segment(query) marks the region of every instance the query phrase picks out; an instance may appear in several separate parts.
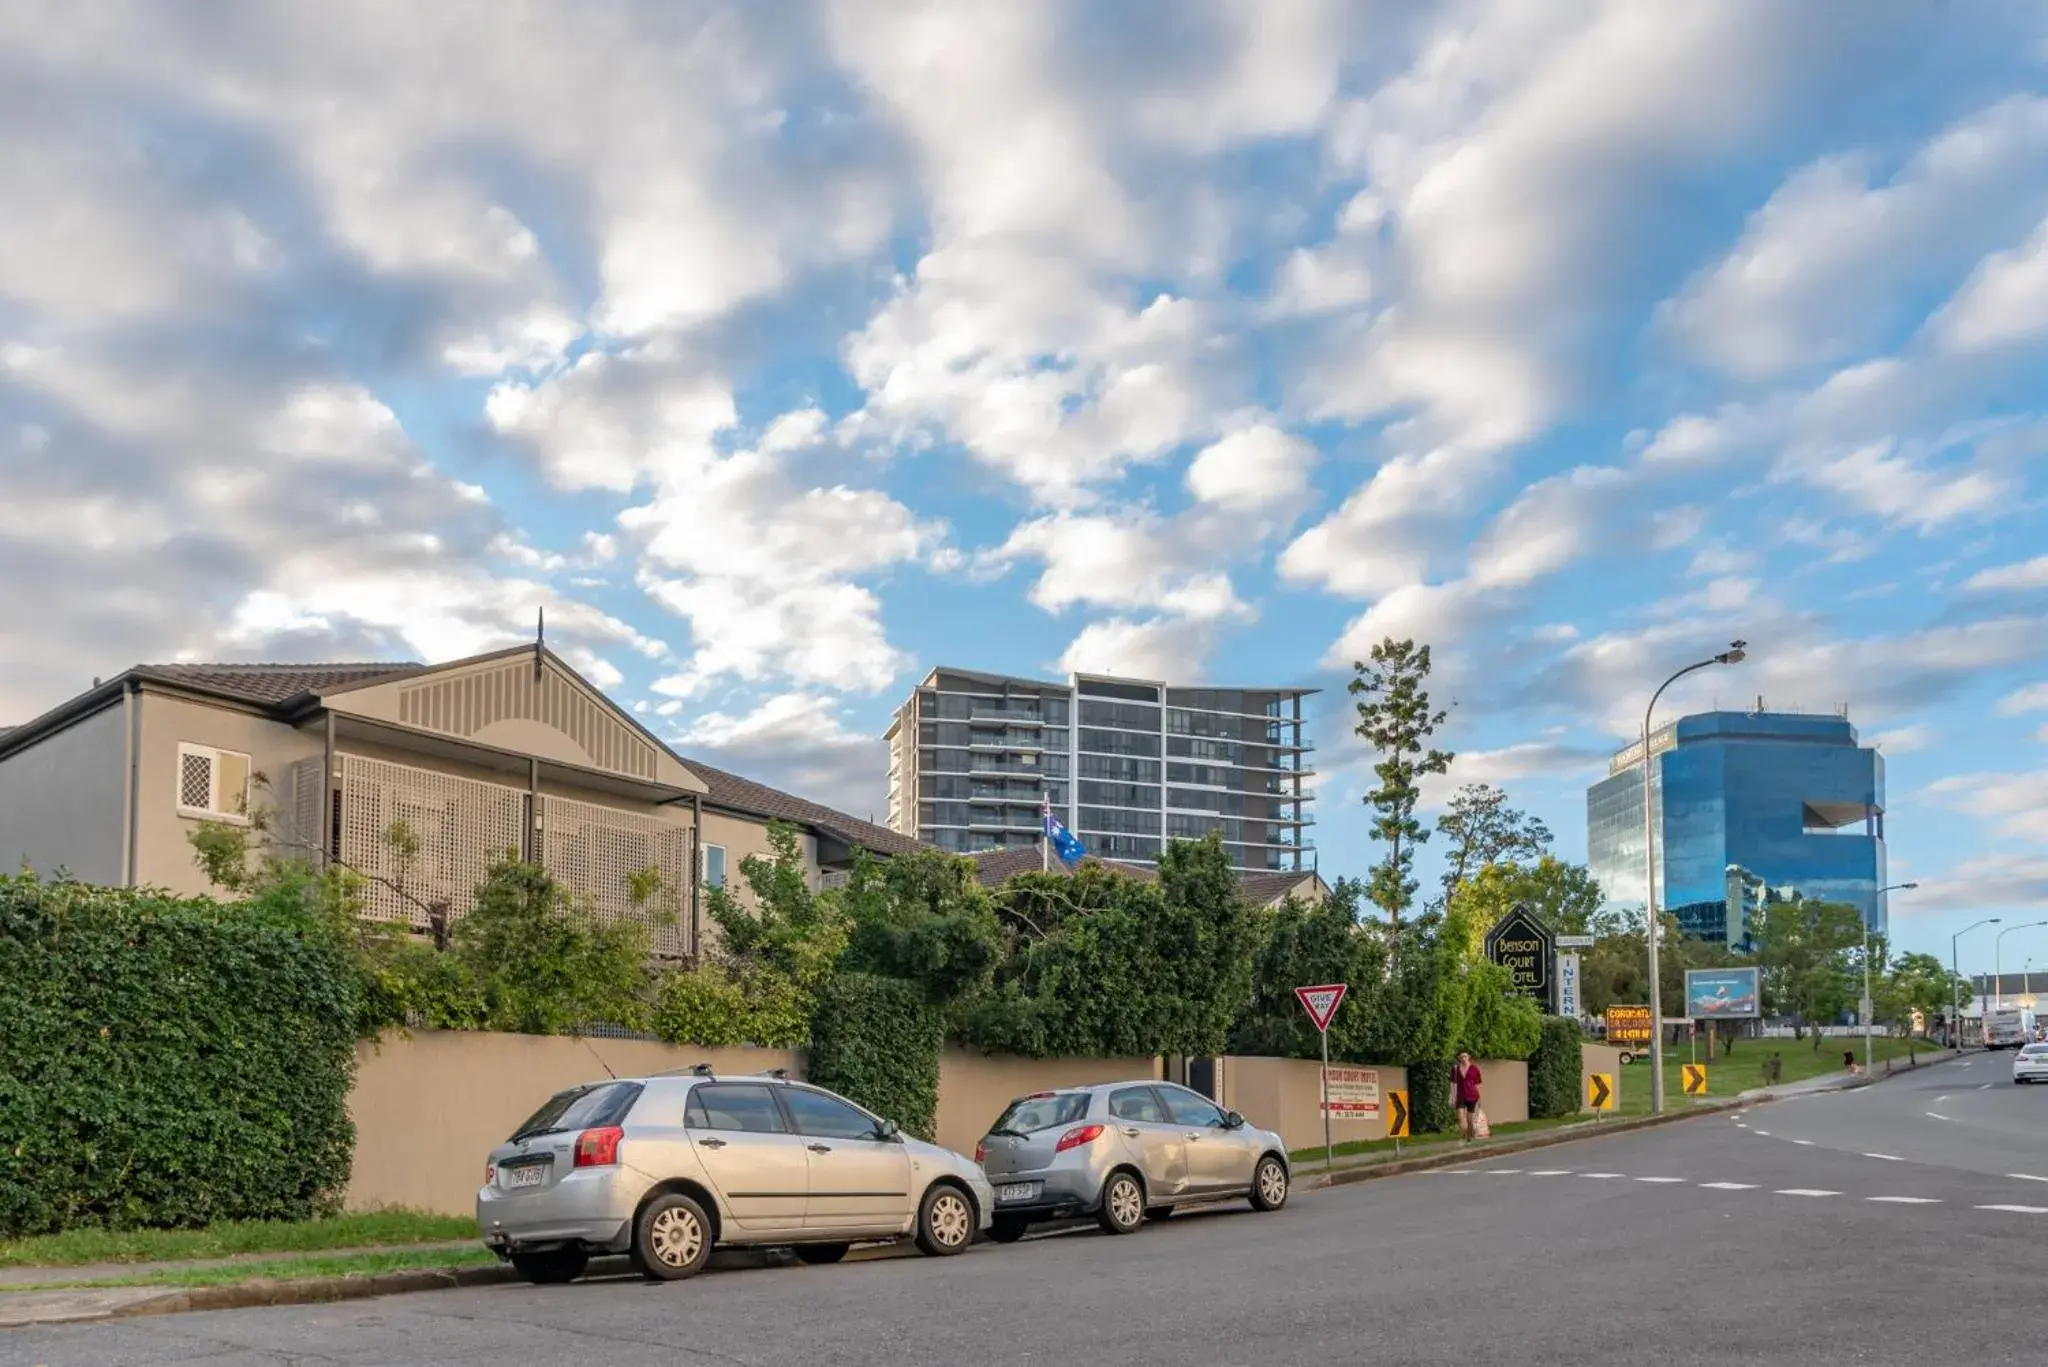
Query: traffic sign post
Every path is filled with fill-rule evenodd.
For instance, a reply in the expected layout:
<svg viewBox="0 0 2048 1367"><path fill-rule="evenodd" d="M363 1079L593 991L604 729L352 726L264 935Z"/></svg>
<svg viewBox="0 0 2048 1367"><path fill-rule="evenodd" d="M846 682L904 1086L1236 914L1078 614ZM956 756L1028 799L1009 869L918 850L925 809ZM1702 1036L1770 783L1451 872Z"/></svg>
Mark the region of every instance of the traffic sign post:
<svg viewBox="0 0 2048 1367"><path fill-rule="evenodd" d="M1699 1063L1688 1063L1682 1066L1682 1091L1687 1096L1707 1096L1707 1066Z"/></svg>
<svg viewBox="0 0 2048 1367"><path fill-rule="evenodd" d="M1327 1035L1331 1024L1348 991L1346 983L1296 987L1295 994L1319 1032L1321 1047L1321 1095L1326 1154L1326 1172L1333 1167L1334 1159L1331 1125L1329 1063Z"/></svg>
<svg viewBox="0 0 2048 1367"><path fill-rule="evenodd" d="M1408 1136L1410 1126L1408 1093L1404 1090L1388 1091L1389 1106L1387 1119L1389 1136L1394 1139L1397 1155L1400 1139Z"/></svg>
<svg viewBox="0 0 2048 1367"><path fill-rule="evenodd" d="M1614 1076L1603 1073L1592 1073L1587 1076L1587 1107L1595 1112L1597 1118L1599 1113L1613 1111L1615 1104Z"/></svg>

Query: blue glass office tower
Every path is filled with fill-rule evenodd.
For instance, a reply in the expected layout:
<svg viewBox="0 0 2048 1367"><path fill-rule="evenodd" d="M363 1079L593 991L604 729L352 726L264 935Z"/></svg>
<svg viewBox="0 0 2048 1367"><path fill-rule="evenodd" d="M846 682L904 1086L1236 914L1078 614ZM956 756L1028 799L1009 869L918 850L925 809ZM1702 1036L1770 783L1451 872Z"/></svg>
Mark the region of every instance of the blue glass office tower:
<svg viewBox="0 0 2048 1367"><path fill-rule="evenodd" d="M1855 904L1874 934L1887 928L1883 760L1876 750L1859 745L1855 728L1844 718L1775 713L1712 712L1683 718L1650 735L1651 807L1659 854L1656 866L1659 906L1677 917L1686 935L1744 947L1751 941L1750 917L1764 901L1792 895ZM1642 905L1644 872L1641 742L1614 755L1606 778L1588 790L1588 862L1610 903Z"/></svg>

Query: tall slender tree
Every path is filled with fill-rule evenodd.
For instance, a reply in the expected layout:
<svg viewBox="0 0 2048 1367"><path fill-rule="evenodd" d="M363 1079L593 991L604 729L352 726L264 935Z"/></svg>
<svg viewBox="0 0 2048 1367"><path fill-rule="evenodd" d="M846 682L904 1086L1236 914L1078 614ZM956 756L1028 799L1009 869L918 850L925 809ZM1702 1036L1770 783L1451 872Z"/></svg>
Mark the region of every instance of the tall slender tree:
<svg viewBox="0 0 2048 1367"><path fill-rule="evenodd" d="M1553 836L1541 819L1508 805L1507 793L1489 783L1461 785L1435 826L1449 844L1443 881L1444 895L1448 900L1462 881L1499 862L1533 862L1548 852Z"/></svg>
<svg viewBox="0 0 2048 1367"><path fill-rule="evenodd" d="M1428 746L1429 739L1447 719L1447 709L1433 710L1424 684L1431 670L1431 647L1388 637L1370 651L1370 662L1357 662L1348 690L1356 699L1357 724L1355 730L1380 756L1373 769L1379 784L1363 799L1377 814L1370 828L1375 838L1388 844L1387 858L1373 870L1367 894L1397 928L1418 887L1411 874L1415 848L1428 839L1429 831L1415 815L1420 795L1419 780L1427 775L1446 773L1454 754Z"/></svg>

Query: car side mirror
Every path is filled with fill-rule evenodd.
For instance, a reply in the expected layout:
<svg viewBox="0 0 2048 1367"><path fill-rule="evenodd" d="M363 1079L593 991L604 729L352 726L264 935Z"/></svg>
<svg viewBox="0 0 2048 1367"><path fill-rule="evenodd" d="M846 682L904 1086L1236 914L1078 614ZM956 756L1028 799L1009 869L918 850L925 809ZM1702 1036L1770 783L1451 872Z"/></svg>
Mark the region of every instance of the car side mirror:
<svg viewBox="0 0 2048 1367"><path fill-rule="evenodd" d="M900 1139L900 1127L892 1120L883 1119L879 1123L877 1129L877 1138L884 1142L893 1142Z"/></svg>
<svg viewBox="0 0 2048 1367"><path fill-rule="evenodd" d="M1227 1110L1224 1114L1224 1128L1231 1130L1243 1128L1247 1122L1242 1114L1234 1110Z"/></svg>

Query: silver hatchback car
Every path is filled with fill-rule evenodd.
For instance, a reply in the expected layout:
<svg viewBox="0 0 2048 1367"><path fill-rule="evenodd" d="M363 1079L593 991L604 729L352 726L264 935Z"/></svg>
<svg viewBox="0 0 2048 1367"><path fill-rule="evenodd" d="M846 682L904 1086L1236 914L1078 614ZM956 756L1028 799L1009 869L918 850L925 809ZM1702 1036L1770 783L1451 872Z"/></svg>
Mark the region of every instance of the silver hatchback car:
<svg viewBox="0 0 2048 1367"><path fill-rule="evenodd" d="M598 1081L558 1092L490 1154L475 1207L482 1240L533 1283L573 1281L594 1255L626 1253L643 1274L660 1279L686 1278L702 1268L715 1246L790 1246L806 1263L836 1263L852 1244L913 1237L926 1254L941 1256L963 1252L993 1216L994 1196L978 1166L960 1154L917 1140L833 1093L776 1075L714 1076L702 1066L690 1074Z"/></svg>
<svg viewBox="0 0 2048 1367"><path fill-rule="evenodd" d="M979 1145L976 1153L995 1191L995 1214L990 1233L999 1243L1017 1240L1035 1222L1091 1215L1111 1234L1133 1233L1148 1216L1157 1219L1190 1205L1247 1197L1255 1210L1273 1211L1286 1204L1291 1176L1286 1149L1278 1134L1250 1127L1242 1117L1183 1087L1149 1080L1036 1093L1013 1101Z"/></svg>

